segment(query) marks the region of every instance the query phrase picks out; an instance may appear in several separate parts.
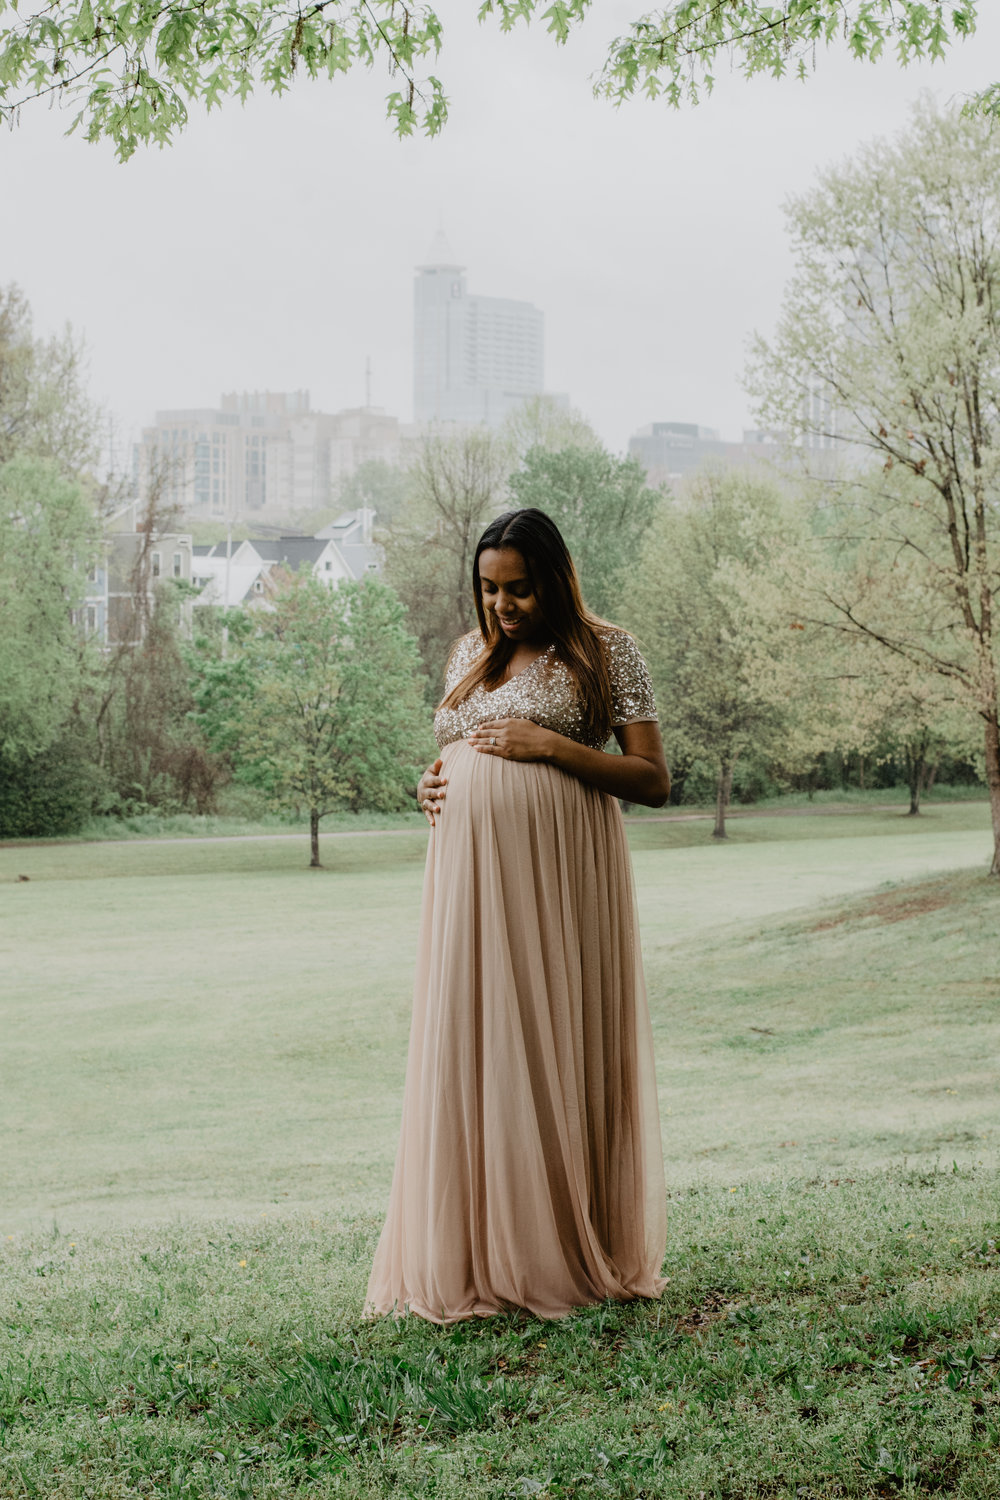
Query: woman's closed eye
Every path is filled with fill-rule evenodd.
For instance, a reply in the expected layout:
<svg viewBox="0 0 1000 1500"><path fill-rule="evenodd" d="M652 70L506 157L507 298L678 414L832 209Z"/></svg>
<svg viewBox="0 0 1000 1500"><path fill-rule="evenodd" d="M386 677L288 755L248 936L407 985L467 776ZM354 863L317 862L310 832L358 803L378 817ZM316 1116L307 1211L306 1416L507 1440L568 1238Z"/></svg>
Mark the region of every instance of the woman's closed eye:
<svg viewBox="0 0 1000 1500"><path fill-rule="evenodd" d="M523 599L531 596L532 590L530 582L507 587L506 592L513 597ZM498 591L495 585L488 583L484 580L482 584L482 593L484 598L490 598L495 597Z"/></svg>

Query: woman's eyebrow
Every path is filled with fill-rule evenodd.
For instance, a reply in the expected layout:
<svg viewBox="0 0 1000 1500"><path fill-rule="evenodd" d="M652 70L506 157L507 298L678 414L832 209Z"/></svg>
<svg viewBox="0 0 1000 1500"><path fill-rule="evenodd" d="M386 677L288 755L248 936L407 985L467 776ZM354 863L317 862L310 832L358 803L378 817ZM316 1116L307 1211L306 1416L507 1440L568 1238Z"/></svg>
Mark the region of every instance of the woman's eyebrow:
<svg viewBox="0 0 1000 1500"><path fill-rule="evenodd" d="M531 586L531 581L527 576L509 581L506 586L512 588L523 585ZM496 583L485 575L479 574L481 584L489 584L496 588Z"/></svg>

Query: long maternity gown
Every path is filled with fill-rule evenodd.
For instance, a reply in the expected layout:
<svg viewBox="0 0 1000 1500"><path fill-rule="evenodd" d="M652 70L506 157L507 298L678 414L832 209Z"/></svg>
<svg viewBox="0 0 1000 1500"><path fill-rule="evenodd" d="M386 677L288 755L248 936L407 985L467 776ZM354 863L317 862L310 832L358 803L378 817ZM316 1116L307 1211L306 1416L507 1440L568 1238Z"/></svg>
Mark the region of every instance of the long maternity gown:
<svg viewBox="0 0 1000 1500"><path fill-rule="evenodd" d="M599 1300L659 1296L666 1229L665 1191L649 1016L639 953L631 867L617 800L547 763L514 761L474 751L464 738L473 726L500 717L526 718L588 744L574 679L551 648L492 693L480 687L457 709L437 711L435 726L448 784L445 805L431 832L426 869L401 1135L386 1219L368 1284L368 1313L410 1312L441 1323L520 1307L550 1319ZM656 718L648 670L631 636L611 627L601 632L608 655L616 726ZM461 641L448 668L448 689L465 674L484 644L476 631Z"/></svg>

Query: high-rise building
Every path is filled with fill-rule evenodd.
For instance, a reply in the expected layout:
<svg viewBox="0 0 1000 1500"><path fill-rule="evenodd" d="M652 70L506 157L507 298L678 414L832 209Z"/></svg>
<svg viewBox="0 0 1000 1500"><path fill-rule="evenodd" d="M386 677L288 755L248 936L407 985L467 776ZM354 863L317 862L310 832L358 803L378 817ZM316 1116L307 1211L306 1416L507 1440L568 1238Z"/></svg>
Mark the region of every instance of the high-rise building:
<svg viewBox="0 0 1000 1500"><path fill-rule="evenodd" d="M544 315L528 302L469 294L465 274L440 230L430 247L425 265L417 266L414 291L414 419L419 424L447 422L496 426L525 399L544 392Z"/></svg>

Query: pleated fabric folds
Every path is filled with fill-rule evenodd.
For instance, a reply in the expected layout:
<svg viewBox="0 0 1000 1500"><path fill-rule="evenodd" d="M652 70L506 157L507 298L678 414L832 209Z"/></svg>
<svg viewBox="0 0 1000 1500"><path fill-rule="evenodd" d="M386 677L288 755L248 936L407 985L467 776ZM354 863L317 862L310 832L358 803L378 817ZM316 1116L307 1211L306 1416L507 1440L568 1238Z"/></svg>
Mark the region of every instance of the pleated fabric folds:
<svg viewBox="0 0 1000 1500"><path fill-rule="evenodd" d="M520 1308L553 1319L597 1300L660 1296L666 1233L665 1193L650 1023L641 966L630 860L616 801L552 766L484 755L458 740L442 752L448 786L444 810L431 833L425 879L401 1133L388 1210L368 1285L367 1313L414 1313L439 1323Z"/></svg>

